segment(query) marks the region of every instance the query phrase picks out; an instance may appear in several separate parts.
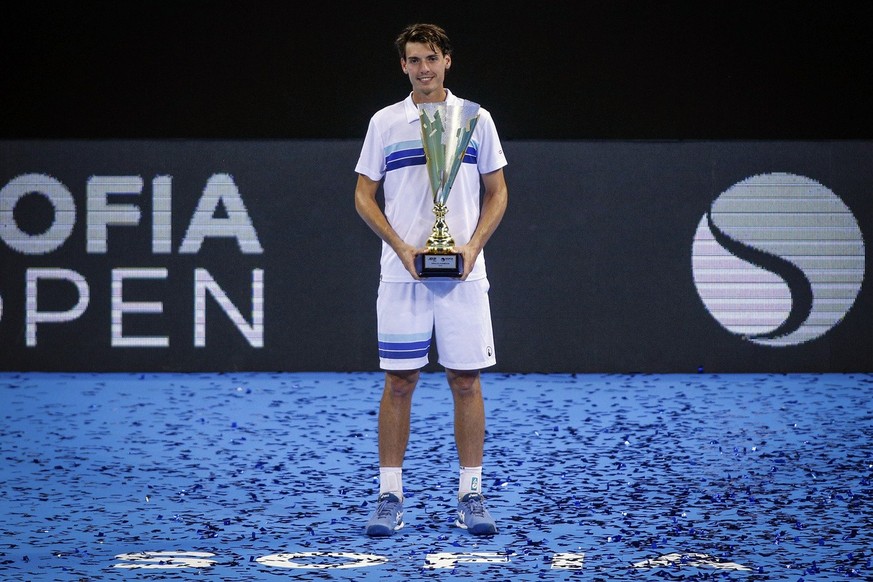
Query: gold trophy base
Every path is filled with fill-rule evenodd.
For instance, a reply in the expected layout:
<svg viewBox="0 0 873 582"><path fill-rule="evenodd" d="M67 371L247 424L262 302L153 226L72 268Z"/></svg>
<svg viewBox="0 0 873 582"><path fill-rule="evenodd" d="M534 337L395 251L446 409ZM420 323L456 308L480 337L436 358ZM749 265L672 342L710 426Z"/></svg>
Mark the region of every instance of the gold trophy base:
<svg viewBox="0 0 873 582"><path fill-rule="evenodd" d="M426 242L427 252L416 256L415 261L418 276L422 278L458 278L462 276L464 269L462 255L453 251L454 241L449 233L445 218L445 214L449 211L444 204L436 204L433 210L436 217L431 236Z"/></svg>

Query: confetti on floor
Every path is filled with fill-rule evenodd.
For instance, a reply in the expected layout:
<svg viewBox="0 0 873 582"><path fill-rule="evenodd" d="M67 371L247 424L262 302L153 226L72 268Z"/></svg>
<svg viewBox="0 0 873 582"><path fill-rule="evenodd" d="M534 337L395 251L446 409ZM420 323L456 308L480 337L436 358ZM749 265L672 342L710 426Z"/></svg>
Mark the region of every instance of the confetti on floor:
<svg viewBox="0 0 873 582"><path fill-rule="evenodd" d="M411 437L404 470L406 526L390 538L367 538L362 529L378 495L376 432L382 373L98 374L0 373L2 477L0 494L0 575L5 580L379 580L668 580L817 581L873 578L873 374L674 374L658 375L482 374L488 420L482 490L500 531L493 537L477 538L453 526L458 469L453 440L451 398L442 373L424 373L414 398Z"/></svg>

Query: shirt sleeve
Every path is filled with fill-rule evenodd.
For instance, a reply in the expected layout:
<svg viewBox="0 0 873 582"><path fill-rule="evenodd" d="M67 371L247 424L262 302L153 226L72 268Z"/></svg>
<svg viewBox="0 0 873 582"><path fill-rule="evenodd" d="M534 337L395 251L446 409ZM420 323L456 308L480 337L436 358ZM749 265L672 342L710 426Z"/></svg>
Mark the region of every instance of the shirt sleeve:
<svg viewBox="0 0 873 582"><path fill-rule="evenodd" d="M381 181L385 174L385 162L384 149L381 138L373 119L371 118L355 170L357 173L362 174L375 181Z"/></svg>
<svg viewBox="0 0 873 582"><path fill-rule="evenodd" d="M491 114L483 108L480 108L479 118L476 128L479 138L477 167L480 174L486 174L497 170L507 165L507 160L505 156L499 136Z"/></svg>

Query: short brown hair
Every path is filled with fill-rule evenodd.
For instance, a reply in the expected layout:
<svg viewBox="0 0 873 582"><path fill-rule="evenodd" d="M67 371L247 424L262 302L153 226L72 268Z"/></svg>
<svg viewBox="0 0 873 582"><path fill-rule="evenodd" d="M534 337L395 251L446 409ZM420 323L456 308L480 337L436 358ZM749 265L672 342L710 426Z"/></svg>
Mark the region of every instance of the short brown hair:
<svg viewBox="0 0 873 582"><path fill-rule="evenodd" d="M451 55L452 51L451 43L446 33L440 26L434 24L420 23L416 23L408 26L399 34L394 43L399 55L401 59L405 59L405 49L408 42L419 43L429 45L433 50L441 52L443 56Z"/></svg>

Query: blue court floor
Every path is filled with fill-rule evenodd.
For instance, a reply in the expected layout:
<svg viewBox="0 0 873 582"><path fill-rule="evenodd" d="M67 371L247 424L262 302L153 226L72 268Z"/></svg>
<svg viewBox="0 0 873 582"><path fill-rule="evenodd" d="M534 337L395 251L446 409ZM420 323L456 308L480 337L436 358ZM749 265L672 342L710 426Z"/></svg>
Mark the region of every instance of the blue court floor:
<svg viewBox="0 0 873 582"><path fill-rule="evenodd" d="M452 435L451 397L441 373L425 373L414 398L412 432L404 471L406 527L389 538L367 539L362 529L378 494L376 432L381 373L96 374L0 373L0 579L5 580L508 580L699 580L780 581L873 580L873 378L872 374L575 375L483 374L488 421L482 490L500 531L491 538L476 538L453 526L458 467Z"/></svg>

